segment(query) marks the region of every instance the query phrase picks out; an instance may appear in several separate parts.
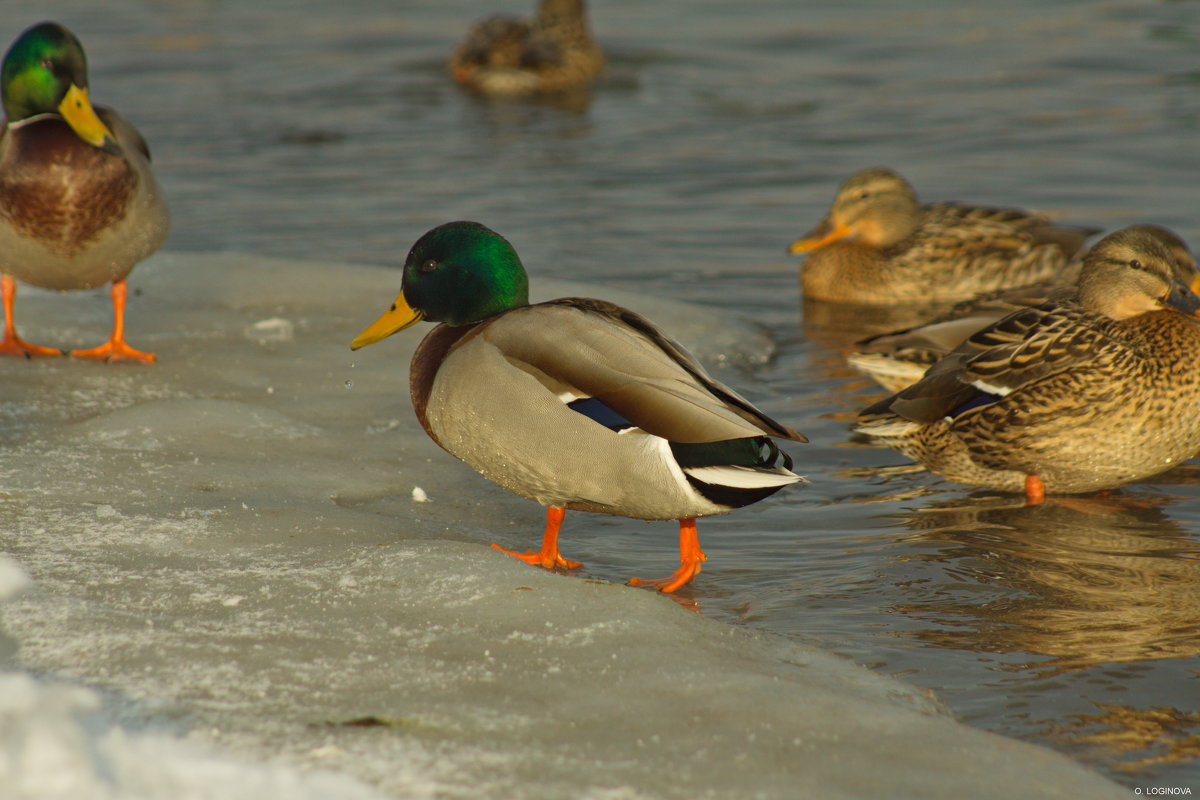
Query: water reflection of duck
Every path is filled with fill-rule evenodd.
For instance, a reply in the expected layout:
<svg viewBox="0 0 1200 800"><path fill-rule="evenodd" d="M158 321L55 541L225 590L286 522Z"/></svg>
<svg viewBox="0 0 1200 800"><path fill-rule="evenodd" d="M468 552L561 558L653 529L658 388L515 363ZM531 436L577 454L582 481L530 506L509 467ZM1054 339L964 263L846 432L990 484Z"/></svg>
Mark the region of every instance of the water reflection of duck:
<svg viewBox="0 0 1200 800"><path fill-rule="evenodd" d="M870 336L857 342L855 351L846 356L850 365L868 375L888 391L896 392L918 381L929 367L970 336L1018 310L1046 302L1078 299L1078 285L1053 282L988 293L958 304L929 323L904 329L899 326L885 333ZM1195 259L1183 239L1170 230L1159 226L1147 225L1174 253L1184 280L1200 293L1200 280Z"/></svg>
<svg viewBox="0 0 1200 800"><path fill-rule="evenodd" d="M1094 229L1057 225L1048 216L1011 208L996 208L943 202L921 206L911 185L898 173L882 166L852 174L840 187L828 215L813 229L790 246L789 253L809 253L800 271L804 297L816 300L884 305L909 305L966 300L985 292L1051 280L1070 280L1073 276L1066 268Z"/></svg>
<svg viewBox="0 0 1200 800"><path fill-rule="evenodd" d="M1080 279L1079 301L1053 302L1020 311L974 335L931 368L920 382L861 411L859 430L896 449L951 481L1007 491L1025 491L1033 503L1046 493L1079 493L1108 489L1159 473L1191 457L1200 447L1200 364L1193 355L1200 350L1199 298L1184 281L1176 255L1153 227L1135 226L1109 235L1088 252Z"/></svg>
<svg viewBox="0 0 1200 800"><path fill-rule="evenodd" d="M536 18L530 22L506 16L493 16L473 26L462 43L453 51L450 61L451 75L461 84L487 94L508 96L577 91L586 89L605 67L603 52L589 33L583 0L541 0Z"/></svg>
<svg viewBox="0 0 1200 800"><path fill-rule="evenodd" d="M1200 605L1200 572L1197 568L1197 541L1165 514L1168 499L1144 495L1116 495L1076 505L1072 500L1029 506L1011 498L971 497L931 505L903 516L903 522L916 532L909 541L947 542L953 545L938 561L954 561L955 584L972 575L978 584L1008 588L996 601L980 603L978 592L966 587L960 592L945 583L924 594L928 599L895 609L913 617L935 620L938 625L909 634L924 642L950 648L997 653L1024 653L1049 658L1028 666L1041 674L1055 674L1102 664L1200 656L1200 638L1195 636L1196 610Z"/></svg>

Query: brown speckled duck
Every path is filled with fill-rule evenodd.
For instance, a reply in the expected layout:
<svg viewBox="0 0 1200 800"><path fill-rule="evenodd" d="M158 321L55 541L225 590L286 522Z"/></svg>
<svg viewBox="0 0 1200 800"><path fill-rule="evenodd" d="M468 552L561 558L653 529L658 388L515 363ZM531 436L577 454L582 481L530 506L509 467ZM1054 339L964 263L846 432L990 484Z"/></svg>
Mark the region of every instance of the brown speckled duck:
<svg viewBox="0 0 1200 800"><path fill-rule="evenodd" d="M921 379L927 369L971 335L1018 310L1050 301L1078 300L1077 284L1042 283L1026 287L989 293L958 304L936 320L920 326L870 337L857 342L859 349L846 357L850 364L868 375L888 391L897 392ZM1174 232L1160 226L1142 225L1142 229L1172 250L1174 259L1182 271L1181 278L1200 293L1200 280L1195 259L1185 242Z"/></svg>
<svg viewBox="0 0 1200 800"><path fill-rule="evenodd" d="M404 264L401 293L388 311L353 341L354 349L376 342L423 319L441 323L426 336L414 355L410 371L411 398L418 419L433 441L503 488L549 507L541 551L512 555L542 567L572 569L582 565L560 555L556 541L566 508L649 520L680 520L680 568L667 579L629 582L671 592L694 579L705 559L697 538L695 517L722 514L762 499L802 479L790 471L791 461L769 437L806 441L801 434L774 421L711 376L678 345L642 316L602 300L569 298L529 305L525 270L512 246L496 232L474 222L451 222L433 229L416 241Z"/></svg>
<svg viewBox="0 0 1200 800"><path fill-rule="evenodd" d="M90 105L85 55L78 39L60 24L45 21L26 30L6 52L0 81L7 121L0 135L0 255L6 328L0 352L28 357L61 355L61 350L30 344L17 336L12 315L16 280L51 290L90 289L110 282L115 324L109 341L96 348L72 351L70 355L101 360L154 361L154 354L133 349L123 339L127 276L136 264L161 246L168 231L168 209L150 168L148 148L139 133L113 109Z"/></svg>
<svg viewBox="0 0 1200 800"><path fill-rule="evenodd" d="M455 80L468 87L488 94L501 95L520 95L569 92L587 88L603 69L605 62L601 49L589 33L583 0L541 0L536 18L532 23L506 16L491 17L472 27L464 41L453 51L450 61L450 71Z"/></svg>
<svg viewBox="0 0 1200 800"><path fill-rule="evenodd" d="M918 383L860 412L859 431L877 438L950 481L1006 491L1024 491L1031 502L1040 502L1045 493L1082 493L1109 489L1162 472L1193 456L1200 447L1200 343L1200 299L1184 279L1190 268L1153 226L1133 226L1106 236L1085 256L1076 299L1052 301L1014 313L976 333L935 364Z"/></svg>
<svg viewBox="0 0 1200 800"><path fill-rule="evenodd" d="M919 204L913 188L901 175L885 167L875 167L855 173L840 186L829 213L815 228L790 246L789 253L809 253L801 269L803 296L813 300L882 305L946 303L964 300L986 292L1050 280L1071 280L1064 270L1094 230L1056 225L1047 217L1018 209L992 208L954 203Z"/></svg>

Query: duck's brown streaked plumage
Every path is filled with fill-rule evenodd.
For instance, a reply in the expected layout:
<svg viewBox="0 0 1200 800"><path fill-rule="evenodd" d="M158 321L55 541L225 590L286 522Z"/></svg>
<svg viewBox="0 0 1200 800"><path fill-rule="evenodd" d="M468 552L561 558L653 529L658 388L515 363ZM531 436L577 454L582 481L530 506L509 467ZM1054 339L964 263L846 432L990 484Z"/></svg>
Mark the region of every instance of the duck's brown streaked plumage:
<svg viewBox="0 0 1200 800"><path fill-rule="evenodd" d="M1190 267L1153 226L1134 226L1109 235L1090 250L1084 261L1077 299L1046 303L1016 312L975 334L934 365L918 383L860 412L860 430L907 455L951 481L1007 491L1025 491L1036 501L1040 492L1077 493L1108 489L1157 474L1191 457L1200 447L1200 328L1196 315L1200 301L1184 278Z"/></svg>
<svg viewBox="0 0 1200 800"><path fill-rule="evenodd" d="M892 169L877 167L858 172L843 183L827 216L813 230L790 245L790 253L809 253L801 269L801 284L806 299L878 305L945 303L966 300L981 293L1048 280L1070 280L1069 262L1094 230L1057 225L1045 216L1013 208L993 208L955 203L920 205L910 184Z"/></svg>

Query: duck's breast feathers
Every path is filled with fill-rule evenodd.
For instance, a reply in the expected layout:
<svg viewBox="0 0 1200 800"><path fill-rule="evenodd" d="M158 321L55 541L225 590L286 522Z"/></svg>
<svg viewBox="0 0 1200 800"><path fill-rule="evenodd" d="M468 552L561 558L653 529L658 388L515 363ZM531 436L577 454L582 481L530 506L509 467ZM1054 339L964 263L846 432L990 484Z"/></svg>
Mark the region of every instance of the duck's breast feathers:
<svg viewBox="0 0 1200 800"><path fill-rule="evenodd" d="M427 412L430 394L439 369L450 351L463 337L472 332L474 325L460 326L450 326L440 323L424 337L413 354L409 374L410 396L416 417L429 436L436 442L440 444L439 438L429 423Z"/></svg>
<svg viewBox="0 0 1200 800"><path fill-rule="evenodd" d="M803 435L769 418L729 388L712 378L684 349L646 319L626 309L604 301L584 298L567 298L515 309L478 325L471 338L464 337L458 346L468 346L474 337L491 346L509 362L532 375L565 400L592 396L645 432L674 442L699 443L769 435L805 442Z"/></svg>
<svg viewBox="0 0 1200 800"><path fill-rule="evenodd" d="M18 232L69 254L82 249L126 216L142 177L126 158L110 154L82 142L66 123L54 116L17 128L9 127L0 143L0 216Z"/></svg>

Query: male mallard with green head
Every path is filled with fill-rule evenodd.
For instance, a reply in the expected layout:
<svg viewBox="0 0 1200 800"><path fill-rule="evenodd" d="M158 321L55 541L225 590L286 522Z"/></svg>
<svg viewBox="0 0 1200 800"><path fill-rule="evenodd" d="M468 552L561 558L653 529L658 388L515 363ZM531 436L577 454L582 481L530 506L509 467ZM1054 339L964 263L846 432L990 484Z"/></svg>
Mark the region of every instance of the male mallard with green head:
<svg viewBox="0 0 1200 800"><path fill-rule="evenodd" d="M1162 472L1192 457L1200 448L1200 322L1200 297L1190 288L1191 266L1156 226L1135 226L1109 234L1085 256L1076 297L1022 309L974 334L930 368L918 383L861 411L858 430L920 462L931 471L958 483L1027 494L1030 502L1040 502L1045 493L1080 493L1106 490Z"/></svg>
<svg viewBox="0 0 1200 800"><path fill-rule="evenodd" d="M109 341L97 348L72 351L70 355L101 360L154 361L154 354L133 349L124 340L125 279L136 264L161 246L169 230L166 203L150 169L148 148L139 133L114 110L90 103L85 54L77 37L55 22L42 22L24 31L5 54L0 81L6 124L0 132L0 269L6 328L0 352L30 357L62 355L62 351L28 343L17 336L12 315L16 280L51 290L90 289L110 282L115 324Z"/></svg>
<svg viewBox="0 0 1200 800"><path fill-rule="evenodd" d="M536 18L532 23L506 16L491 17L472 27L464 41L453 51L450 61L450 73L459 83L487 94L510 95L565 92L586 89L602 71L605 63L602 51L589 32L583 0L541 0Z"/></svg>
<svg viewBox="0 0 1200 800"><path fill-rule="evenodd" d="M411 397L418 421L436 443L503 488L549 507L541 551L512 555L545 568L582 566L559 555L557 539L566 508L648 520L680 520L680 568L667 579L629 582L671 592L695 578L705 558L696 535L695 518L724 513L762 499L803 478L790 471L791 461L769 437L805 442L803 435L773 420L709 375L688 353L645 318L601 299L567 298L529 305L525 270L512 246L497 233L475 222L451 222L432 229L415 243L404 264L401 293L387 312L352 341L355 349L378 341L423 319L441 323L425 337L414 355L410 372Z"/></svg>
<svg viewBox="0 0 1200 800"><path fill-rule="evenodd" d="M921 206L910 183L890 168L874 167L854 174L840 186L829 213L813 230L790 245L790 254L809 253L800 271L804 296L812 300L882 305L944 303L964 300L985 292L1057 279L1070 280L1062 275L1093 229L1059 226L1045 216L1017 209L987 207L944 202Z"/></svg>

